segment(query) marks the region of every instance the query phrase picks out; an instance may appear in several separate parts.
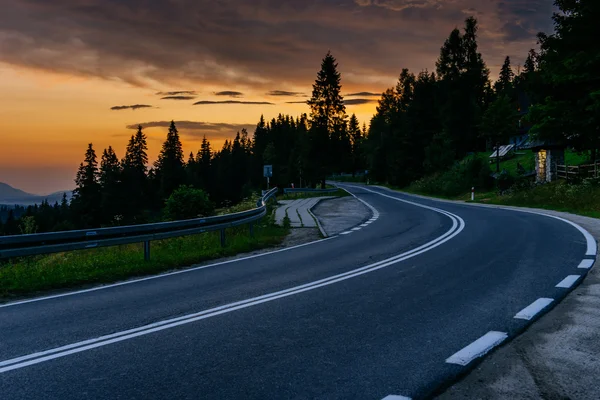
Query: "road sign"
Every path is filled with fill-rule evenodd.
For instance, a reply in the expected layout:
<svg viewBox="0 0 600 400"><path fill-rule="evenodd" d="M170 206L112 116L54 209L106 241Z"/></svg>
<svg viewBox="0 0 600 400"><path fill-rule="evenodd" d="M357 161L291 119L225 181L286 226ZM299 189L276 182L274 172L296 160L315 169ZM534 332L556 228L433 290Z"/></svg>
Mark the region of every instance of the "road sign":
<svg viewBox="0 0 600 400"><path fill-rule="evenodd" d="M267 178L272 177L273 170L272 165L264 165L263 170L263 176Z"/></svg>

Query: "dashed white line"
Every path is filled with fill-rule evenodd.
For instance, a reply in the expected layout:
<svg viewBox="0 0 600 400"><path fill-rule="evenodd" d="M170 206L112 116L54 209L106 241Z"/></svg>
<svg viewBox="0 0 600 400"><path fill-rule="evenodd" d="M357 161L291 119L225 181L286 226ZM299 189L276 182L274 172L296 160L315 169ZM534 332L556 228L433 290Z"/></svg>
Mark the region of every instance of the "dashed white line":
<svg viewBox="0 0 600 400"><path fill-rule="evenodd" d="M590 269L594 264L595 260L591 259L585 259L583 260L582 260L578 267L578 268L585 269Z"/></svg>
<svg viewBox="0 0 600 400"><path fill-rule="evenodd" d="M389 395L382 399L383 400L412 400L411 398L403 396L397 395Z"/></svg>
<svg viewBox="0 0 600 400"><path fill-rule="evenodd" d="M351 229L353 231L358 231L362 229L361 227L356 227Z"/></svg>
<svg viewBox="0 0 600 400"><path fill-rule="evenodd" d="M340 233L340 235L346 235L352 233L352 231L347 231Z"/></svg>
<svg viewBox="0 0 600 400"><path fill-rule="evenodd" d="M468 365L473 360L486 354L493 348L503 342L508 336L505 332L491 331L462 349L450 357L445 361L448 363L464 366Z"/></svg>
<svg viewBox="0 0 600 400"><path fill-rule="evenodd" d="M549 298L539 298L530 305L525 308L516 314L513 318L519 319L530 320L537 314L554 301L553 299Z"/></svg>
<svg viewBox="0 0 600 400"><path fill-rule="evenodd" d="M364 223L364 224L359 225L362 227L366 227L370 224L367 223Z"/></svg>
<svg viewBox="0 0 600 400"><path fill-rule="evenodd" d="M580 275L569 275L558 284L557 283L556 287L561 288L569 288L582 276Z"/></svg>

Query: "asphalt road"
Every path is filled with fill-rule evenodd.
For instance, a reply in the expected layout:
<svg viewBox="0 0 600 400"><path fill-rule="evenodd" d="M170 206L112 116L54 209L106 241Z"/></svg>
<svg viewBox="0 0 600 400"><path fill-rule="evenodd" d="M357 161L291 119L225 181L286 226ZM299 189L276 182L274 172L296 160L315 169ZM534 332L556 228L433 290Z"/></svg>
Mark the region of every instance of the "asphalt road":
<svg viewBox="0 0 600 400"><path fill-rule="evenodd" d="M474 342L485 347L488 332L500 332L510 338L531 322L513 317L540 297L559 301L570 289L555 286L569 275L584 275L586 270L577 268L582 259L591 259L591 245L577 228L565 222L536 214L447 203L411 197L382 189L347 186L350 191L374 209L373 217L355 229L312 244L182 272L57 297L0 305L0 399L380 399L393 395L417 399L430 396L435 389L455 379L476 362L460 350ZM457 359L464 365L448 362Z"/></svg>

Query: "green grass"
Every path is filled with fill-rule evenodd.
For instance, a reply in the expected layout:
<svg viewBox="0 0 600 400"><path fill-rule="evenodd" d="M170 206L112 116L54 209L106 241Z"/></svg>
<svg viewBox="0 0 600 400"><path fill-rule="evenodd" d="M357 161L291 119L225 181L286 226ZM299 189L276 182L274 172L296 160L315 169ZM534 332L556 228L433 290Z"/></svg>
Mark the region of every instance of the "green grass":
<svg viewBox="0 0 600 400"><path fill-rule="evenodd" d="M143 254L143 244L135 244L69 252L51 255L22 258L0 264L0 297L5 299L42 292L47 290L113 282L136 276L153 274L210 260L280 244L289 232L289 228L274 225L274 214L270 215L254 225L254 237L250 237L248 225L226 229L226 246L221 248L219 231L214 232L151 242L151 259L145 262Z"/></svg>
<svg viewBox="0 0 600 400"><path fill-rule="evenodd" d="M595 218L600 218L600 185L596 184L569 184L564 181L558 181L542 185L538 185L528 189L516 191L508 194L502 195L495 193L488 193L486 198L476 198L476 202L504 205L537 208L568 212Z"/></svg>

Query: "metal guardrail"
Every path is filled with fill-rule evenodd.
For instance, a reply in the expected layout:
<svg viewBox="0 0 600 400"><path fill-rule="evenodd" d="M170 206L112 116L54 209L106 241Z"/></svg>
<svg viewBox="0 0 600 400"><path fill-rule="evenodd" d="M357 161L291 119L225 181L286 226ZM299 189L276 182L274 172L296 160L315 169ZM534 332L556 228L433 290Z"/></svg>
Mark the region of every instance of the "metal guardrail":
<svg viewBox="0 0 600 400"><path fill-rule="evenodd" d="M284 188L284 194L297 193L333 193L338 191L339 189L337 188L327 189L323 189L301 188Z"/></svg>
<svg viewBox="0 0 600 400"><path fill-rule="evenodd" d="M168 222L104 228L8 236L0 236L0 259L53 253L134 243L144 243L144 256L147 261L150 257L150 241L220 230L221 234L221 244L225 245L225 229L232 227L246 224L250 224L250 233L253 234L253 223L265 216L267 211L266 207L268 200L276 194L279 189L273 188L262 196L257 202L257 208L247 211L217 216Z"/></svg>

